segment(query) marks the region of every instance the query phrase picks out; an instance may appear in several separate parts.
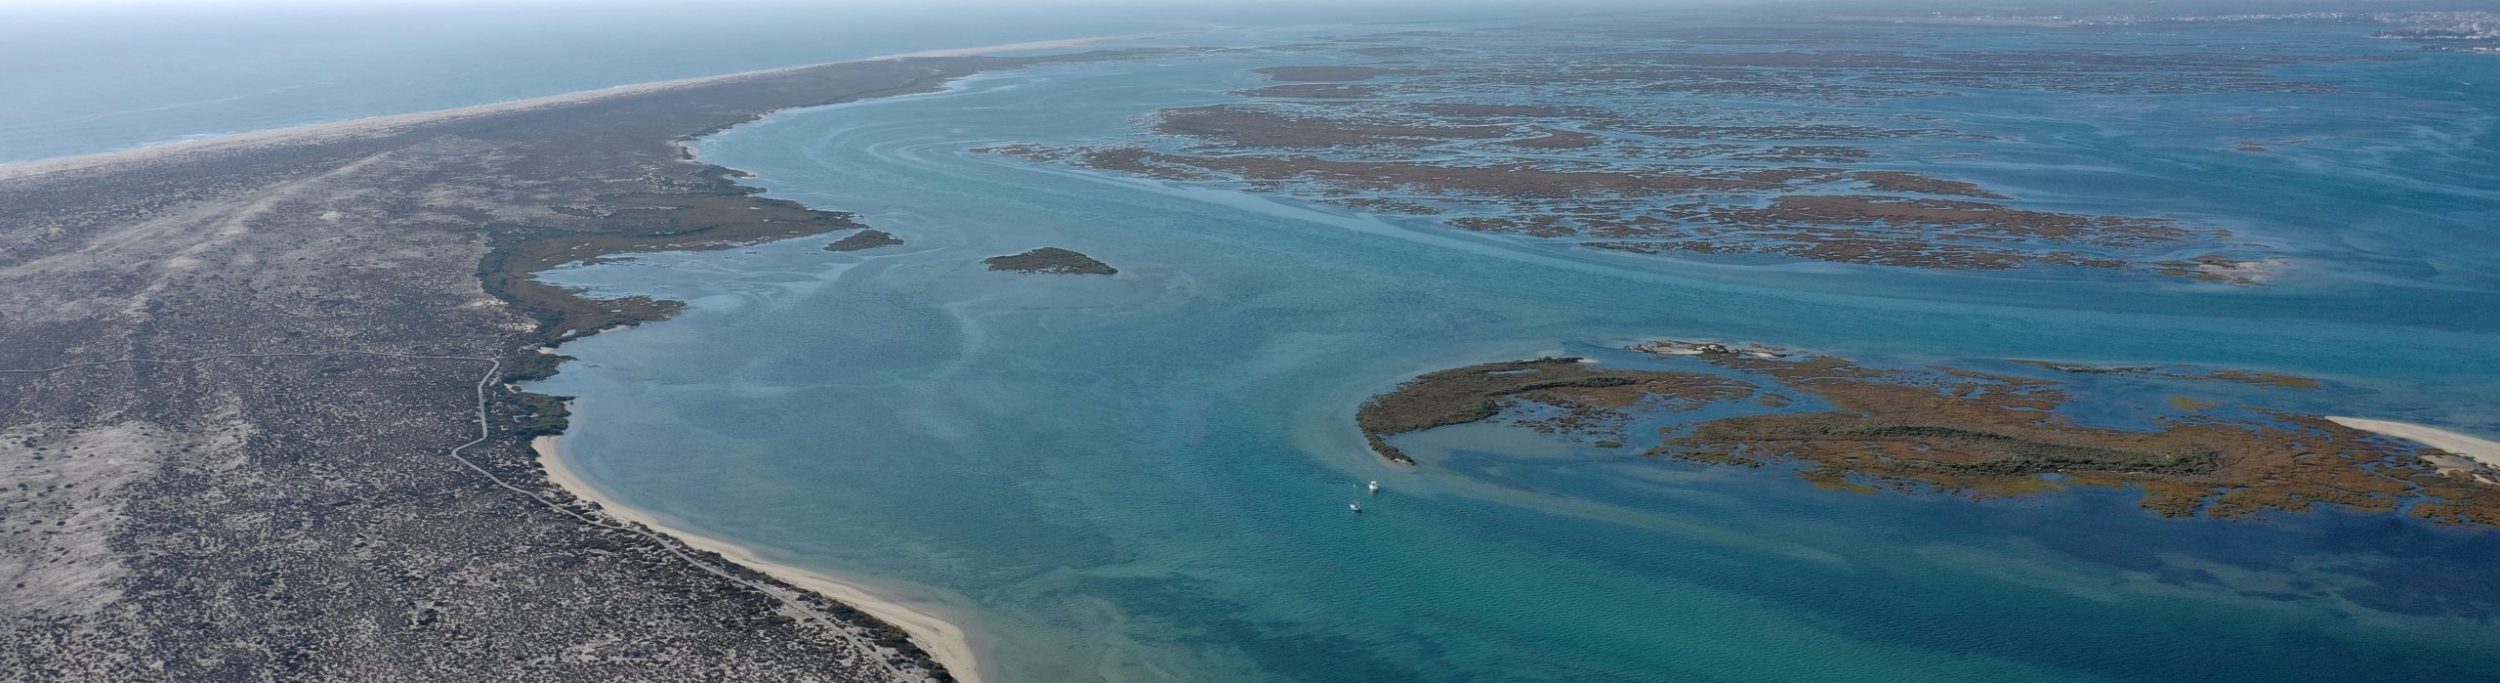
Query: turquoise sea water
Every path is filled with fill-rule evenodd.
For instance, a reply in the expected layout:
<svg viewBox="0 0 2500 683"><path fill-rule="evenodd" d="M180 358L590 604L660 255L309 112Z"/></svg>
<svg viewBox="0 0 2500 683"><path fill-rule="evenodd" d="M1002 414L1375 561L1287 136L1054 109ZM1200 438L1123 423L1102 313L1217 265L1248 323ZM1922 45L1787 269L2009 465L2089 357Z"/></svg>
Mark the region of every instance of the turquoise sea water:
<svg viewBox="0 0 2500 683"><path fill-rule="evenodd" d="M703 159L755 172L772 195L852 212L908 245L830 254L819 237L720 253L649 255L547 276L605 294L655 294L693 302L682 318L565 345L580 360L534 390L578 396L568 458L603 490L692 527L927 603L970 626L998 681L2102 681L2487 680L2500 675L2500 535L2331 512L2258 521L2160 520L2114 490L2001 501L1826 492L1782 473L1652 462L1488 425L1442 429L1402 440L1427 466L1394 470L1366 451L1350 420L1359 401L1423 370L1552 352L1589 353L1648 337L1750 340L1899 362L2009 358L2201 364L2321 376L2339 387L2287 406L2500 432L2500 332L2492 228L2500 223L2500 79L2471 55L2296 67L2356 92L2341 97L1979 94L1885 106L1963 121L2013 141L1932 162L2058 209L2205 216L2290 254L2296 265L2271 287L2245 288L2055 272L1941 273L1831 266L1742 266L1631 258L1409 224L1232 190L1180 186L1044 166L973 149L1009 143L1086 144L1130 139L1133 117L1164 107L1221 101L1275 55L1242 54L1031 69L969 78L946 92L780 114L700 141ZM2283 44L2375 54L2397 50L2341 28L2094 38L2120 50L2130 41ZM1111 279L987 273L979 259L1049 245L1082 250L1123 270ZM2294 136L2318 140L2265 156L2230 153L2232 140ZM1371 478L1387 487L1359 518L1343 508ZM2001 33L1968 40L2022 42L2043 36Z"/></svg>

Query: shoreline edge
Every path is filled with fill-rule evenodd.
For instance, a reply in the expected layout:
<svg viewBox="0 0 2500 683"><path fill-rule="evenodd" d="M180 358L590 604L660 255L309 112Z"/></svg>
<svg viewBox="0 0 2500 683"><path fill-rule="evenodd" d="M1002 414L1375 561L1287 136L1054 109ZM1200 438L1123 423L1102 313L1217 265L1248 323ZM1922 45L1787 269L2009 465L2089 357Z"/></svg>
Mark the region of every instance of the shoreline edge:
<svg viewBox="0 0 2500 683"><path fill-rule="evenodd" d="M2410 441L2472 460L2494 468L2500 468L2500 442L2434 426L2399 421L2345 416L2325 416L2328 420L2348 428Z"/></svg>
<svg viewBox="0 0 2500 683"><path fill-rule="evenodd" d="M88 170L121 164L141 163L174 156L222 152L256 146L385 134L410 127L456 119L502 114L763 77L847 64L914 59L983 56L1004 52L1088 47L1110 39L1107 35L928 50L646 82L621 84L584 90L430 110L384 114L229 132L94 152L0 162L0 180Z"/></svg>
<svg viewBox="0 0 2500 683"><path fill-rule="evenodd" d="M599 504L601 512L622 522L637 523L697 550L715 553L729 561L797 587L846 604L901 629L957 680L966 683L983 683L982 671L968 632L959 625L940 616L877 593L862 585L817 571L762 558L757 549L674 525L653 513L621 502L590 484L564 461L561 435L534 437L530 444L549 481L582 500Z"/></svg>

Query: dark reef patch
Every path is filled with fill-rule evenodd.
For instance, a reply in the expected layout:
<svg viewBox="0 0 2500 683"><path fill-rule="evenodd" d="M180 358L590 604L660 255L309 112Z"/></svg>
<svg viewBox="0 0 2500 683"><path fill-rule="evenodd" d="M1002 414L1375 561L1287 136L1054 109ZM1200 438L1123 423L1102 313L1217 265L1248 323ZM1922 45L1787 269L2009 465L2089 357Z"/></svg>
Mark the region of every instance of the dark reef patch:
<svg viewBox="0 0 2500 683"><path fill-rule="evenodd" d="M1017 254L992 257L983 260L990 270L1029 273L1087 275L1112 275L1118 272L1114 267L1081 253L1057 247L1043 247Z"/></svg>
<svg viewBox="0 0 2500 683"><path fill-rule="evenodd" d="M823 249L837 252L862 250L904 244L903 240L889 233L873 229L866 229L827 244Z"/></svg>

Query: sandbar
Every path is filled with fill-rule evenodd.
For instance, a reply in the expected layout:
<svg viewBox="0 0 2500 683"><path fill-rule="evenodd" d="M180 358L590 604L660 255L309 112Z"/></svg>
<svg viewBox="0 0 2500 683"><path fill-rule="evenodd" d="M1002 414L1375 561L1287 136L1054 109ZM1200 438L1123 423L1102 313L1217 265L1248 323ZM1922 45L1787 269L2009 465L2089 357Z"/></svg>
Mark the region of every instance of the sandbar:
<svg viewBox="0 0 2500 683"><path fill-rule="evenodd" d="M2350 428L2408 440L2465 457L2492 467L2500 467L2500 442L2432 426L2397 421L2328 415L2326 419Z"/></svg>
<svg viewBox="0 0 2500 683"><path fill-rule="evenodd" d="M839 64L921 58L976 56L1015 51L1084 47L1103 40L1095 36L892 54L861 59L771 68L737 73L648 82L463 107L305 124L179 141L104 152L0 164L0 180L132 163L143 163L169 157L253 147L259 145L340 139L387 134L423 124L570 104L788 73Z"/></svg>

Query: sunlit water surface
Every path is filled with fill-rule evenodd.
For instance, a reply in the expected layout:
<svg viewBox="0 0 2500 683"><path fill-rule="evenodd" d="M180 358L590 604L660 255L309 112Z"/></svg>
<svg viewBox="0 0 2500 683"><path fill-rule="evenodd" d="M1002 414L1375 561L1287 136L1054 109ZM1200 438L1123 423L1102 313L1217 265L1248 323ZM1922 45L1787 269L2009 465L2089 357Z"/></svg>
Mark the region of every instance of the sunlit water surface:
<svg viewBox="0 0 2500 683"><path fill-rule="evenodd" d="M1630 258L1402 223L1248 194L1067 171L973 150L1008 143L1080 144L1124 140L1135 116L1161 107L1222 101L1273 54L1047 67L971 78L947 92L781 114L701 141L704 159L755 172L773 195L851 212L908 245L832 254L817 237L722 253L653 255L550 274L559 283L692 301L682 318L565 345L579 360L537 390L579 397L569 456L600 487L684 524L929 604L970 626L998 678L1010 681L1567 681L2480 680L2497 670L2500 538L2377 516L2326 513L2261 521L2160 520L2114 490L1999 501L1823 491L1784 473L1659 462L1493 426L1460 426L1401 440L1426 466L1393 470L1366 452L1350 421L1358 402L1416 372L1557 351L1590 354L1651 336L1755 340L1893 362L2018 358L2207 364L2326 376L2341 388L2287 405L2491 430L2500 420L2500 325L2492 313L2496 89L2461 83L2462 57L2302 68L2365 93L2284 108L2262 96L2145 97L2005 94L1889 105L1969 122L2026 142L1978 177L2060 207L2216 217L2296 254L2299 266L2272 287L2242 288L2070 273L1945 274L1841 267L1748 267ZM987 273L979 259L1047 245L1078 249L1122 269L1114 278ZM2267 157L2225 152L2257 126L2274 135L2349 134ZM2287 38L2391 51L2341 30ZM1359 517L1344 508L1372 478L1387 488Z"/></svg>

